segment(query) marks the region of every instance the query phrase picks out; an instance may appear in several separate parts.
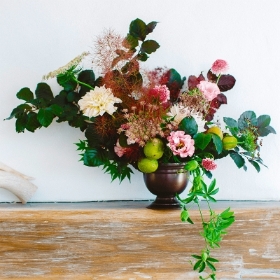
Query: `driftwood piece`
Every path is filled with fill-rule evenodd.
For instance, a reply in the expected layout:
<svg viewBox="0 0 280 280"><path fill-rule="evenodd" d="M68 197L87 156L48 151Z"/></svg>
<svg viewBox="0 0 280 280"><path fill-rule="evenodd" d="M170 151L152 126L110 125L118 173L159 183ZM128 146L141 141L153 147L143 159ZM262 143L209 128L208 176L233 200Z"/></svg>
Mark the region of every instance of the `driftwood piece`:
<svg viewBox="0 0 280 280"><path fill-rule="evenodd" d="M0 188L3 188L11 192L18 197L19 200L24 204L31 198L36 191L37 190L37 186L30 182L32 178L19 172L0 162Z"/></svg>

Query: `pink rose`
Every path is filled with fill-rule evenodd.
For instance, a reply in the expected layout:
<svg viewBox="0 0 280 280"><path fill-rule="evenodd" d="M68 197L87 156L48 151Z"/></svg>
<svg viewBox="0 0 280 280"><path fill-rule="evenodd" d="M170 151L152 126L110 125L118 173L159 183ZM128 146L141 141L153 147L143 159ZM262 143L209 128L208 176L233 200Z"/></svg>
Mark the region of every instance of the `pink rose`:
<svg viewBox="0 0 280 280"><path fill-rule="evenodd" d="M207 81L201 81L197 86L197 87L203 94L208 101L212 101L213 99L217 97L218 94L220 94L220 91L217 85L217 84Z"/></svg>
<svg viewBox="0 0 280 280"><path fill-rule="evenodd" d="M185 132L183 131L178 131L174 132L171 132L167 139L169 143L166 145L170 148L174 155L178 155L183 158L188 156L192 156L194 153L195 149L194 145L194 141L191 137L190 135L185 134Z"/></svg>
<svg viewBox="0 0 280 280"><path fill-rule="evenodd" d="M228 63L224 60L219 59L217 60L213 63L213 64L211 68L211 72L216 75L218 76L219 75L223 73L226 73L227 72L229 67Z"/></svg>
<svg viewBox="0 0 280 280"><path fill-rule="evenodd" d="M206 170L211 171L216 169L217 167L217 165L214 160L209 158L206 158L202 160L202 165Z"/></svg>

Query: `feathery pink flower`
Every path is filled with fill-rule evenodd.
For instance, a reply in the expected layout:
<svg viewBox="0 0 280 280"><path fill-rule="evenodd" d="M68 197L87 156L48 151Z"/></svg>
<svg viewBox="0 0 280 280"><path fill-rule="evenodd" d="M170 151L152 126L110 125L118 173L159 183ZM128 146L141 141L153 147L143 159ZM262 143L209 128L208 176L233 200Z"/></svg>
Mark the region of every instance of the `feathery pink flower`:
<svg viewBox="0 0 280 280"><path fill-rule="evenodd" d="M214 160L209 158L206 158L202 160L202 165L206 170L211 171L216 169L217 167L217 165Z"/></svg>
<svg viewBox="0 0 280 280"><path fill-rule="evenodd" d="M213 64L211 68L211 72L216 75L218 75L226 73L228 71L229 67L228 63L225 60L217 59Z"/></svg>

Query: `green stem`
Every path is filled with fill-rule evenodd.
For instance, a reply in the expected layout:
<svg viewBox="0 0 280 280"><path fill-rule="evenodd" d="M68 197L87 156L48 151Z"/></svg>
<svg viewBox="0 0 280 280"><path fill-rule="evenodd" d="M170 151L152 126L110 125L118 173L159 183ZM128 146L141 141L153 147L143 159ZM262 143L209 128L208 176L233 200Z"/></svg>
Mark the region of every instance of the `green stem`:
<svg viewBox="0 0 280 280"><path fill-rule="evenodd" d="M73 77L76 82L81 85L83 85L93 90L95 89L91 86L78 80L76 77Z"/></svg>

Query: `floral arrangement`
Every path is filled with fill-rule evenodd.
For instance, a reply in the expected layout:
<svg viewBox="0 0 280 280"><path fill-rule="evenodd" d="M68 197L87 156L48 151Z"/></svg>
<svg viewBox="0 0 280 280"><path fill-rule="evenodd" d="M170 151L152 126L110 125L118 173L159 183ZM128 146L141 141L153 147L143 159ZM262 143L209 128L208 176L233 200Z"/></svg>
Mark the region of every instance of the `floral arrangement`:
<svg viewBox="0 0 280 280"><path fill-rule="evenodd" d="M91 54L95 66L101 74L97 79L92 69L83 70L80 65L82 60L91 53L85 52L71 61L65 66L44 76L44 81L55 77L62 89L56 96L46 82L38 83L35 94L27 87L21 89L16 96L25 102L15 108L8 119L16 117L16 132L23 132L27 130L33 132L40 127L48 127L55 118L57 122L67 122L71 127L78 128L85 133L85 139L76 144L81 154L83 163L88 166L101 167L111 176L112 180L119 179L120 182L126 178L130 179L133 167L144 173L156 172L159 164L166 163L186 163L183 172L189 172L192 186L186 199L177 196L182 206L181 220L193 223L189 215L188 208L190 203L197 203L202 219L202 229L201 234L205 242L205 247L199 255L192 255L196 261L193 265L194 270L202 272L210 268L210 274L199 279L215 278L216 269L214 263L218 261L210 255L210 250L219 246L226 229L234 222L234 214L229 208L217 215L211 208L209 202L215 202L214 196L218 191L215 178L207 186L205 178L212 178L211 171L217 168L217 160L228 156L232 158L237 167L247 169L247 161L258 171L263 163L259 153L262 142L261 138L275 132L270 125L270 117L266 115L257 116L253 111L245 111L238 120L227 117L223 117L223 124L214 117L220 106L227 103L226 92L234 87L236 79L227 73L229 68L228 63L224 60L219 59L215 61L206 75L183 77L173 68L159 67L152 70L145 69L142 65L160 46L155 40L146 39L158 24L154 21L147 24L140 19L136 19L130 23L128 35L124 38L109 29L96 39L95 52ZM201 199L206 200L209 207L209 217L205 218L202 214L199 203Z"/></svg>

